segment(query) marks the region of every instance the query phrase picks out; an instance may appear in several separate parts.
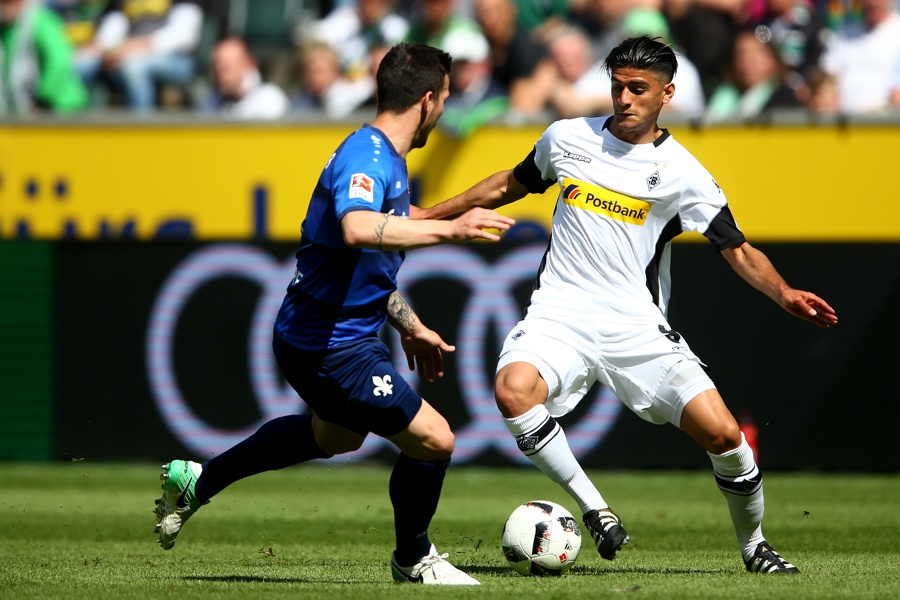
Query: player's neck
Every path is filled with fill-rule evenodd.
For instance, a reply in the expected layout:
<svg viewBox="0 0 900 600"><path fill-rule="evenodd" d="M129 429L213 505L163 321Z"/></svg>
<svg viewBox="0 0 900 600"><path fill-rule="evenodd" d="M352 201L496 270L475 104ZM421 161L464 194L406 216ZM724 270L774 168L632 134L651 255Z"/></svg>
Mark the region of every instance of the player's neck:
<svg viewBox="0 0 900 600"><path fill-rule="evenodd" d="M416 129L415 126L405 114L401 115L390 113L381 113L372 121L371 125L383 132L385 136L389 139L393 147L400 156L405 159L411 148Z"/></svg>
<svg viewBox="0 0 900 600"><path fill-rule="evenodd" d="M644 127L633 129L625 129L621 127L613 120L609 126L609 130L616 138L633 145L652 143L662 135L663 131L655 121L650 125Z"/></svg>

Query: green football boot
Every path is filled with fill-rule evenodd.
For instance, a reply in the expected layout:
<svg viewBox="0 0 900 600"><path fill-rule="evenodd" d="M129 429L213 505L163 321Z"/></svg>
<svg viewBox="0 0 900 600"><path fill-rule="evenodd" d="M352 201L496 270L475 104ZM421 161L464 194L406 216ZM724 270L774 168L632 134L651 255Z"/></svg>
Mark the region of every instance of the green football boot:
<svg viewBox="0 0 900 600"><path fill-rule="evenodd" d="M186 521L199 509L202 504L195 496L195 485L197 480L202 472L202 466L196 462L180 460L175 460L161 466L164 470L160 477L162 481L162 496L156 500L157 507L153 511L157 517L157 525L154 531L159 534L158 542L166 551L174 546L178 534Z"/></svg>

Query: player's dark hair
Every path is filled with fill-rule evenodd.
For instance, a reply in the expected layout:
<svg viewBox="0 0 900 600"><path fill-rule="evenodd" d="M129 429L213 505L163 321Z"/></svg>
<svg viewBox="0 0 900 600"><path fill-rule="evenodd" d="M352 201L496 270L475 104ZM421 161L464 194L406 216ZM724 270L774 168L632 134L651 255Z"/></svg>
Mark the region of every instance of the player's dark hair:
<svg viewBox="0 0 900 600"><path fill-rule="evenodd" d="M384 57L378 68L376 77L377 91L377 114L385 112L402 113L418 102L429 90L437 96L443 91L444 79L450 72L452 59L449 54L431 46L414 43L398 43Z"/></svg>
<svg viewBox="0 0 900 600"><path fill-rule="evenodd" d="M662 74L667 78L667 83L672 81L677 70L677 59L673 50L666 44L662 42L660 37L651 38L646 35L625 40L610 52L605 61L605 68L611 77L614 70L624 68L628 68L651 71Z"/></svg>

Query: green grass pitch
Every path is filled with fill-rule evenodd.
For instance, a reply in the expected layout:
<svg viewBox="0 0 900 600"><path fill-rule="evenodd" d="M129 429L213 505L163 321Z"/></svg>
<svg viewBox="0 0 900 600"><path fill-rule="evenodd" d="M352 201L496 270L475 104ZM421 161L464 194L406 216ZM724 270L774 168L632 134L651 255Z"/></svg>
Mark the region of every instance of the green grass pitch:
<svg viewBox="0 0 900 600"><path fill-rule="evenodd" d="M393 545L393 522L387 491L389 470L382 466L342 466L338 460L262 474L228 487L186 525L173 551L162 551L155 542L153 501L159 494L159 465L79 462L46 464L0 463L0 599L57 598L97 599L123 598L326 598L330 599L481 598L564 600L607 598L724 598L747 599L900 598L900 476L766 473L766 532L770 542L803 572L796 577L762 577L744 572L725 504L709 472L591 472L591 476L623 519L632 539L614 562L602 561L587 541L572 571L560 578L522 577L506 566L499 547L500 530L508 514L521 502L534 499L555 500L577 513L574 503L535 469L450 468L430 536L441 552L449 552L452 562L483 582L474 588L430 587L392 584L388 561Z"/></svg>

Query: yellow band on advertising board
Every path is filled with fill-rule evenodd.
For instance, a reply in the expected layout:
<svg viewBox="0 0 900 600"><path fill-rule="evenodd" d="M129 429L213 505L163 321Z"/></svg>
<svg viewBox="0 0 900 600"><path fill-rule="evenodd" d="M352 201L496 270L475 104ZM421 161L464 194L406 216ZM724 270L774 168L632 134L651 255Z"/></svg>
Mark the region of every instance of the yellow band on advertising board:
<svg viewBox="0 0 900 600"><path fill-rule="evenodd" d="M285 124L260 126L221 124L90 125L0 125L0 239L27 237L42 239L151 238L189 236L199 239L298 239L301 222L321 168L354 125ZM723 188L740 228L753 241L900 241L900 206L889 174L894 171L900 123L875 126L670 128L673 135L704 164ZM488 125L463 141L434 132L425 147L409 154L410 175L421 205L428 206L460 192L494 172L512 168L528 154L544 126L506 127ZM528 197L501 210L516 219L548 227L559 188L553 185L545 194ZM874 199L881 199L877 216L870 209Z"/></svg>

